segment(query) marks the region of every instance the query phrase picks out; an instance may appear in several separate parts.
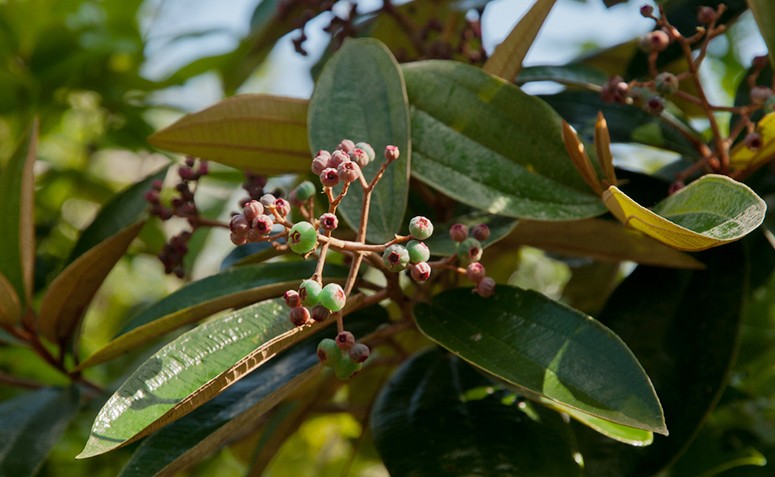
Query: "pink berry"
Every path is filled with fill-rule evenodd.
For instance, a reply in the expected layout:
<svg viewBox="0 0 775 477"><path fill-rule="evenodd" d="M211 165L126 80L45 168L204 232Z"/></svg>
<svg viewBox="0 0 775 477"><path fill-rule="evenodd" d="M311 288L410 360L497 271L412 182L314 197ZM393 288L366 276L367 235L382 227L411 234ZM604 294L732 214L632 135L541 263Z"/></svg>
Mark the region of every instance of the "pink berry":
<svg viewBox="0 0 775 477"><path fill-rule="evenodd" d="M338 219L336 215L331 213L325 213L320 216L319 220L321 229L327 231L332 231L336 229L338 225Z"/></svg>
<svg viewBox="0 0 775 477"><path fill-rule="evenodd" d="M329 157L321 156L316 156L312 162L311 169L314 174L319 176L324 169L328 167Z"/></svg>
<svg viewBox="0 0 775 477"><path fill-rule="evenodd" d="M461 223L456 223L450 227L449 234L451 239L456 242L461 242L467 238L469 233L468 227Z"/></svg>
<svg viewBox="0 0 775 477"><path fill-rule="evenodd" d="M359 165L355 162L351 161L347 161L340 164L337 169L337 173L339 177L342 181L347 183L351 183L357 180L360 174L360 170Z"/></svg>
<svg viewBox="0 0 775 477"><path fill-rule="evenodd" d="M423 282L429 279L431 274L431 269L430 265L426 262L420 262L413 265L410 272L413 279L418 282Z"/></svg>
<svg viewBox="0 0 775 477"><path fill-rule="evenodd" d="M287 290L283 297L286 303L289 307L293 308L297 307L301 305L301 298L299 294L296 290Z"/></svg>
<svg viewBox="0 0 775 477"><path fill-rule="evenodd" d="M398 159L400 154L399 148L393 145L388 145L385 149L384 156L387 161L390 162L394 161Z"/></svg>
<svg viewBox="0 0 775 477"><path fill-rule="evenodd" d="M495 291L496 282L490 277L485 277L481 280L480 280L474 290L477 293L482 297L489 297L493 295Z"/></svg>
<svg viewBox="0 0 775 477"><path fill-rule="evenodd" d="M338 334L335 340L339 348L345 351L349 350L355 343L356 341L353 334L348 331L343 331Z"/></svg>
<svg viewBox="0 0 775 477"><path fill-rule="evenodd" d="M486 274L485 267L479 262L472 262L467 266L466 271L466 275L472 282L478 283L484 278Z"/></svg>
<svg viewBox="0 0 775 477"><path fill-rule="evenodd" d="M273 225L273 221L271 217L265 214L261 214L253 220L252 224L252 228L262 235L270 235Z"/></svg>
<svg viewBox="0 0 775 477"><path fill-rule="evenodd" d="M333 187L339 183L339 176L336 169L330 167L325 169L321 172L320 177L321 182L324 187Z"/></svg>
<svg viewBox="0 0 775 477"><path fill-rule="evenodd" d="M348 139L343 139L339 144L337 147L337 150L341 151L347 154L351 153L355 148L355 144L352 140Z"/></svg>
<svg viewBox="0 0 775 477"><path fill-rule="evenodd" d="M353 362L358 363L363 363L368 359L370 352L369 347L361 343L356 343L349 349L348 353L349 357Z"/></svg>
<svg viewBox="0 0 775 477"><path fill-rule="evenodd" d="M235 233L243 235L246 234L250 226L249 222L243 214L236 214L231 218L230 223L230 230Z"/></svg>
<svg viewBox="0 0 775 477"><path fill-rule="evenodd" d="M291 323L295 326L301 326L307 323L310 318L310 314L309 310L305 307L301 306L296 307L292 308L289 315Z"/></svg>
<svg viewBox="0 0 775 477"><path fill-rule="evenodd" d="M328 167L335 169L343 162L350 161L350 158L348 154L341 151L337 149L332 155L328 163Z"/></svg>
<svg viewBox="0 0 775 477"><path fill-rule="evenodd" d="M291 204L286 200L282 198L277 198L274 202L275 209L278 214L282 217L286 217L290 212L291 208Z"/></svg>
<svg viewBox="0 0 775 477"><path fill-rule="evenodd" d="M260 215L264 213L264 208L260 201L252 200L244 205L243 214L248 222L252 222Z"/></svg>
<svg viewBox="0 0 775 477"><path fill-rule="evenodd" d="M480 241L485 241L489 238L491 233L489 227L485 224L478 224L471 229L471 233L473 237Z"/></svg>

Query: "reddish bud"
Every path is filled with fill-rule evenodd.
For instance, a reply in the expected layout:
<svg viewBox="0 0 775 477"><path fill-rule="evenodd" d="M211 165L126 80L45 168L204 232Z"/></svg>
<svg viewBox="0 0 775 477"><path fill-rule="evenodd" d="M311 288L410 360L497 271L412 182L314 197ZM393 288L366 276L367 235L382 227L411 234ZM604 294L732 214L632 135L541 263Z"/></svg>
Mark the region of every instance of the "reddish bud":
<svg viewBox="0 0 775 477"><path fill-rule="evenodd" d="M355 343L350 349L348 353L349 357L353 362L358 363L363 363L368 359L370 352L369 347L361 343Z"/></svg>
<svg viewBox="0 0 775 477"><path fill-rule="evenodd" d="M349 154L347 154L341 151L337 150L332 155L328 162L328 167L335 169L342 163L350 160Z"/></svg>
<svg viewBox="0 0 775 477"><path fill-rule="evenodd" d="M753 132L746 135L744 139L744 143L747 148L756 151L762 148L763 143L762 138L760 134L755 132Z"/></svg>
<svg viewBox="0 0 775 477"><path fill-rule="evenodd" d="M355 143L351 140L347 139L343 139L339 144L337 147L337 150L341 151L349 155L355 148Z"/></svg>
<svg viewBox="0 0 775 477"><path fill-rule="evenodd" d="M256 230L259 234L264 235L270 235L271 231L274 224L272 218L268 215L262 214L255 218L252 223L252 229Z"/></svg>
<svg viewBox="0 0 775 477"><path fill-rule="evenodd" d="M321 184L325 187L333 187L339 183L339 176L336 169L330 167L325 169L324 169L320 175Z"/></svg>
<svg viewBox="0 0 775 477"><path fill-rule="evenodd" d="M640 7L640 13L643 17L650 18L653 14L653 7L650 5L644 5Z"/></svg>
<svg viewBox="0 0 775 477"><path fill-rule="evenodd" d="M321 229L327 231L332 231L336 229L338 225L338 219L336 215L331 213L325 213L320 216L319 220Z"/></svg>
<svg viewBox="0 0 775 477"><path fill-rule="evenodd" d="M647 35L642 36L639 42L639 46L643 51L647 53L664 51L670 43L670 39L667 33L661 30L657 30L646 34Z"/></svg>
<svg viewBox="0 0 775 477"><path fill-rule="evenodd" d="M312 162L311 169L314 174L319 176L324 169L328 167L329 159L330 156L326 157L322 156L316 156Z"/></svg>
<svg viewBox="0 0 775 477"><path fill-rule="evenodd" d="M239 246L245 244L247 241L247 234L240 234L235 232L231 232L230 235L230 239L233 244Z"/></svg>
<svg viewBox="0 0 775 477"><path fill-rule="evenodd" d="M773 94L773 90L768 87L764 86L754 86L750 91L750 96L752 104L757 105L761 105L765 103Z"/></svg>
<svg viewBox="0 0 775 477"><path fill-rule="evenodd" d="M472 282L478 283L484 278L486 274L485 267L479 262L472 262L467 266L466 271L466 275Z"/></svg>
<svg viewBox="0 0 775 477"><path fill-rule="evenodd" d="M245 204L243 209L243 213L248 222L252 222L260 215L264 214L264 208L260 201L252 200Z"/></svg>
<svg viewBox="0 0 775 477"><path fill-rule="evenodd" d="M301 326L305 324L309 321L310 317L310 313L307 308L302 306L298 306L291 309L290 314L289 313L291 323L295 326Z"/></svg>
<svg viewBox="0 0 775 477"><path fill-rule="evenodd" d="M449 233L452 240L456 242L461 242L467 238L469 233L468 227L461 223L456 223L450 227Z"/></svg>
<svg viewBox="0 0 775 477"><path fill-rule="evenodd" d="M347 161L342 163L338 166L337 173L339 177L342 181L347 183L351 183L357 180L360 174L360 170L359 165L355 162L351 161Z"/></svg>
<svg viewBox="0 0 775 477"><path fill-rule="evenodd" d="M418 262L412 266L411 271L411 275L414 280L418 282L423 282L429 279L431 275L431 269L430 265L426 262Z"/></svg>
<svg viewBox="0 0 775 477"><path fill-rule="evenodd" d="M268 207L274 204L275 204L276 199L274 195L270 194L266 194L262 195L259 201L264 207Z"/></svg>
<svg viewBox="0 0 775 477"><path fill-rule="evenodd" d="M716 20L716 12L713 8L706 6L700 6L698 9L697 18L698 22L705 25L709 24Z"/></svg>
<svg viewBox="0 0 775 477"><path fill-rule="evenodd" d="M250 226L246 218L243 214L236 214L231 218L230 223L230 229L231 231L242 235L246 234Z"/></svg>
<svg viewBox="0 0 775 477"><path fill-rule="evenodd" d="M385 159L389 162L396 161L399 157L400 153L399 148L393 145L389 145L385 147L384 155Z"/></svg>
<svg viewBox="0 0 775 477"><path fill-rule="evenodd" d="M489 297L493 295L495 291L496 282L490 277L483 277L478 283L474 290L478 294L483 297Z"/></svg>
<svg viewBox="0 0 775 477"><path fill-rule="evenodd" d="M484 241L488 239L491 233L489 227L485 224L478 224L471 229L471 233L473 237L480 241Z"/></svg>
<svg viewBox="0 0 775 477"><path fill-rule="evenodd" d="M301 304L301 298L299 294L296 290L287 290L283 297L287 305L292 308L299 307Z"/></svg>
<svg viewBox="0 0 775 477"><path fill-rule="evenodd" d="M290 212L291 208L291 204L283 198L277 198L274 202L275 209L278 214L282 217L286 217Z"/></svg>
<svg viewBox="0 0 775 477"><path fill-rule="evenodd" d="M337 335L335 340L339 348L345 351L349 350L355 343L356 341L353 334L348 331L343 331Z"/></svg>
<svg viewBox="0 0 775 477"><path fill-rule="evenodd" d="M322 322L326 320L330 316L330 312L325 306L321 305L317 305L312 308L311 313L311 317L314 321L318 322Z"/></svg>

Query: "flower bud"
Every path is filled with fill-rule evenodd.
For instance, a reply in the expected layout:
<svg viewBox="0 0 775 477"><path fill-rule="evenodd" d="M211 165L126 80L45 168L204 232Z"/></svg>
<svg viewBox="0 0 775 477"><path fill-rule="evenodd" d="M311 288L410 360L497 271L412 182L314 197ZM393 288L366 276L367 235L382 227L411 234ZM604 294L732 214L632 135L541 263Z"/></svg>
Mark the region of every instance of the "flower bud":
<svg viewBox="0 0 775 477"><path fill-rule="evenodd" d="M319 220L321 229L327 231L332 231L336 229L338 225L338 219L336 215L332 213L325 213L320 216Z"/></svg>
<svg viewBox="0 0 775 477"><path fill-rule="evenodd" d="M649 18L652 16L653 12L653 7L650 5L644 5L640 7L640 14L644 17Z"/></svg>
<svg viewBox="0 0 775 477"><path fill-rule="evenodd" d="M679 81L677 77L673 74L669 72L663 72L659 73L655 79L655 87L658 92L663 95L668 95L673 94L678 91L679 87Z"/></svg>
<svg viewBox="0 0 775 477"><path fill-rule="evenodd" d="M330 312L325 306L317 305L312 308L311 313L311 317L314 321L318 322L322 322L326 320L330 316Z"/></svg>
<svg viewBox="0 0 775 477"><path fill-rule="evenodd" d="M480 241L485 241L489 238L491 233L489 227L485 224L478 224L471 229L471 235L475 238Z"/></svg>
<svg viewBox="0 0 775 477"><path fill-rule="evenodd" d="M712 8L708 6L700 6L698 8L697 19L700 24L705 25L709 24L716 20L716 11Z"/></svg>
<svg viewBox="0 0 775 477"><path fill-rule="evenodd" d="M368 359L370 352L369 347L361 343L356 343L349 349L348 353L350 360L356 363L363 363Z"/></svg>
<svg viewBox="0 0 775 477"><path fill-rule="evenodd" d="M270 194L265 194L263 195L262 195L259 201L264 207L268 207L274 204L276 199L274 195Z"/></svg>
<svg viewBox="0 0 775 477"><path fill-rule="evenodd" d="M347 183L351 183L357 180L360 174L360 168L358 163L351 161L347 161L342 163L338 166L337 173L339 177L342 181Z"/></svg>
<svg viewBox="0 0 775 477"><path fill-rule="evenodd" d="M319 176L324 169L328 167L329 159L330 156L326 157L322 156L317 156L312 160L311 170L314 174Z"/></svg>
<svg viewBox="0 0 775 477"><path fill-rule="evenodd" d="M456 242L461 242L467 238L469 234L468 227L461 223L456 223L450 227L449 233L452 240Z"/></svg>
<svg viewBox="0 0 775 477"><path fill-rule="evenodd" d="M243 210L243 214L247 221L250 222L254 221L258 216L264 213L264 209L263 205L259 202L255 200L251 200L245 204Z"/></svg>
<svg viewBox="0 0 775 477"><path fill-rule="evenodd" d="M286 200L282 198L277 198L274 202L275 209L278 214L282 217L286 217L290 212L291 208L291 204Z"/></svg>
<svg viewBox="0 0 775 477"><path fill-rule="evenodd" d="M306 307L298 306L291 309L289 315L291 323L295 326L301 326L307 323L310 318L310 312Z"/></svg>
<svg viewBox="0 0 775 477"><path fill-rule="evenodd" d="M239 246L245 244L247 241L247 233L243 234L240 234L235 232L231 232L230 235L230 239L233 244Z"/></svg>
<svg viewBox="0 0 775 477"><path fill-rule="evenodd" d="M265 236L270 234L273 226L273 220L269 215L261 214L252 221L251 228L255 230L260 234Z"/></svg>
<svg viewBox="0 0 775 477"><path fill-rule="evenodd" d="M345 153L349 155L355 148L355 144L352 140L348 139L343 139L339 144L336 149Z"/></svg>
<svg viewBox="0 0 775 477"><path fill-rule="evenodd" d="M423 282L429 279L432 271L430 265L426 262L418 262L412 266L410 274L413 279L418 282Z"/></svg>
<svg viewBox="0 0 775 477"><path fill-rule="evenodd" d="M640 39L639 46L643 51L647 53L664 51L670 43L670 38L666 32L660 30L656 30L643 35Z"/></svg>
<svg viewBox="0 0 775 477"><path fill-rule="evenodd" d="M339 183L339 175L336 169L330 167L325 169L324 169L320 175L321 184L325 187L333 187Z"/></svg>
<svg viewBox="0 0 775 477"><path fill-rule="evenodd" d="M475 283L479 283L486 275L485 271L485 267L479 262L472 262L467 266L466 271L466 275L469 279Z"/></svg>
<svg viewBox="0 0 775 477"><path fill-rule="evenodd" d="M747 148L757 152L762 147L763 143L762 138L760 134L756 132L753 132L746 135L743 142Z"/></svg>
<svg viewBox="0 0 775 477"><path fill-rule="evenodd" d="M231 217L230 224L230 230L235 233L243 235L247 233L247 232L250 227L250 225L246 218L243 214L237 214Z"/></svg>
<svg viewBox="0 0 775 477"><path fill-rule="evenodd" d="M396 161L399 157L400 153L399 148L393 145L389 145L385 147L384 155L385 159L389 162Z"/></svg>
<svg viewBox="0 0 775 477"><path fill-rule="evenodd" d="M337 169L339 165L343 162L350 160L349 154L347 154L339 150L334 152L329 160L328 165L329 168Z"/></svg>

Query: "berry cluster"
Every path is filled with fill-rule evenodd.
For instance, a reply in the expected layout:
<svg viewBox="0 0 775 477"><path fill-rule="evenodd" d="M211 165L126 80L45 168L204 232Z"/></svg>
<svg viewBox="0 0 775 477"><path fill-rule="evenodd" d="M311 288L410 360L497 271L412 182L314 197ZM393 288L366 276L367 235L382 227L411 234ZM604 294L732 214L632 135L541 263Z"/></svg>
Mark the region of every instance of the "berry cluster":
<svg viewBox="0 0 775 477"><path fill-rule="evenodd" d="M356 342L353 334L348 331L343 331L338 334L335 339L327 338L322 340L319 344L317 350L318 357L324 366L333 368L335 375L341 379L348 379L356 375L362 368L364 362L368 359L370 351L368 347L364 344Z"/></svg>
<svg viewBox="0 0 775 477"><path fill-rule="evenodd" d="M409 267L411 277L418 282L423 282L430 278L431 272L431 267L428 263L430 256L430 251L427 245L421 241L431 237L433 230L433 225L430 220L425 217L419 216L412 218L409 224L409 229L412 239L405 246L399 243L393 244L385 248L382 258L383 263L388 270L392 272L399 272Z"/></svg>
<svg viewBox="0 0 775 477"><path fill-rule="evenodd" d="M232 215L229 226L231 232L230 237L233 244L242 245L248 242L259 242L269 238L276 218L285 218L290 212L290 204L285 199L277 198L271 194L265 194L258 200L251 200L244 204L243 212Z"/></svg>
<svg viewBox="0 0 775 477"><path fill-rule="evenodd" d="M460 222L450 227L449 234L453 241L457 242L457 257L461 264L466 266L465 271L466 276L477 285L473 291L483 297L488 297L494 294L496 282L490 277L486 276L485 268L479 261L481 258L483 249L481 242L487 240L490 236L490 228L485 224L479 224L475 226L469 231L468 227Z"/></svg>

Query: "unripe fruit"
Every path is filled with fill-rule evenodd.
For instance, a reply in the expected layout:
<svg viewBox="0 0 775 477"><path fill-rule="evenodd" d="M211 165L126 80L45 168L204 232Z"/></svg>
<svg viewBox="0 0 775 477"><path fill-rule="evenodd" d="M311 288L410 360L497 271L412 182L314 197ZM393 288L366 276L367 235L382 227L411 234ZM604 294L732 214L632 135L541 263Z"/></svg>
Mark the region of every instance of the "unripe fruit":
<svg viewBox="0 0 775 477"><path fill-rule="evenodd" d="M399 244L395 244L386 248L383 254L383 262L387 269L394 272L396 272L403 270L409 262L409 254L406 248Z"/></svg>
<svg viewBox="0 0 775 477"><path fill-rule="evenodd" d="M313 307L319 303L320 295L322 291L322 286L314 280L306 279L301 284L298 291L303 305L310 307Z"/></svg>
<svg viewBox="0 0 775 477"><path fill-rule="evenodd" d="M348 154L356 147L354 142L352 140L348 139L343 139L339 144L337 147L338 150Z"/></svg>
<svg viewBox="0 0 775 477"><path fill-rule="evenodd" d="M331 157L331 152L324 150L320 149L315 156L318 157L323 157L327 159Z"/></svg>
<svg viewBox="0 0 775 477"><path fill-rule="evenodd" d="M355 162L351 161L347 161L342 163L338 166L337 173L339 177L342 181L347 183L351 183L357 180L360 174L360 169L359 165Z"/></svg>
<svg viewBox="0 0 775 477"><path fill-rule="evenodd" d="M756 151L762 148L763 143L762 138L760 134L755 132L753 132L746 135L744 139L744 143L747 148Z"/></svg>
<svg viewBox="0 0 775 477"><path fill-rule="evenodd" d="M287 305L292 308L301 306L301 298L298 292L294 290L287 290L283 297Z"/></svg>
<svg viewBox="0 0 775 477"><path fill-rule="evenodd" d="M331 156L317 156L312 160L311 170L314 174L319 176L324 169L328 167L329 157Z"/></svg>
<svg viewBox="0 0 775 477"><path fill-rule="evenodd" d="M480 260L482 253L482 247L480 242L474 238L467 238L458 245L457 254L458 257L463 264L468 264Z"/></svg>
<svg viewBox="0 0 775 477"><path fill-rule="evenodd" d="M343 380L347 380L355 376L361 370L363 365L360 363L356 363L349 359L342 359L339 363L334 365L333 367L335 374L339 379Z"/></svg>
<svg viewBox="0 0 775 477"><path fill-rule="evenodd" d="M348 331L342 331L337 335L335 340L337 345L341 350L346 351L350 349L356 342L354 335Z"/></svg>
<svg viewBox="0 0 775 477"><path fill-rule="evenodd" d="M317 246L317 233L313 225L306 221L302 221L295 224L290 230L288 236L288 244L292 251L302 255L310 252Z"/></svg>
<svg viewBox="0 0 775 477"><path fill-rule="evenodd" d="M341 286L335 283L328 283L323 289L319 297L319 303L330 311L335 312L340 311L344 306L346 302L346 296L344 291Z"/></svg>
<svg viewBox="0 0 775 477"><path fill-rule="evenodd" d="M243 214L236 214L231 218L230 223L230 230L235 233L242 235L246 234L250 226L249 222Z"/></svg>
<svg viewBox="0 0 775 477"><path fill-rule="evenodd" d="M333 187L338 184L340 180L339 175L336 169L330 167L323 170L319 176L322 184L325 187Z"/></svg>
<svg viewBox="0 0 775 477"><path fill-rule="evenodd" d="M301 326L307 323L310 318L310 314L309 310L305 307L301 306L296 307L292 308L289 314L291 323L295 326Z"/></svg>
<svg viewBox="0 0 775 477"><path fill-rule="evenodd" d="M399 148L393 145L389 145L385 147L384 156L388 163L394 161L399 158L400 154Z"/></svg>
<svg viewBox="0 0 775 477"><path fill-rule="evenodd" d="M649 112L653 114L657 114L661 113L664 109L665 105L665 100L660 96L653 96L648 99L646 104L646 108Z"/></svg>
<svg viewBox="0 0 775 477"><path fill-rule="evenodd" d="M485 277L480 281L479 281L474 291L484 298L494 295L496 283L491 277Z"/></svg>
<svg viewBox="0 0 775 477"><path fill-rule="evenodd" d="M647 53L664 51L669 46L670 40L669 36L663 31L658 30L645 34L647 35L642 36L639 42L639 46L643 51Z"/></svg>
<svg viewBox="0 0 775 477"><path fill-rule="evenodd" d="M357 163L359 166L364 167L369 163L369 158L367 153L362 149L356 147L350 154L350 158L351 162Z"/></svg>
<svg viewBox="0 0 775 477"><path fill-rule="evenodd" d="M480 282L484 278L486 274L485 267L479 262L472 262L467 266L466 271L466 276L472 281L476 283Z"/></svg>
<svg viewBox="0 0 775 477"><path fill-rule="evenodd" d="M336 215L331 213L325 213L320 216L319 221L320 225L320 229L327 231L332 231L336 229L338 225L338 219Z"/></svg>
<svg viewBox="0 0 775 477"><path fill-rule="evenodd" d="M429 264L423 261L418 263L414 264L411 269L411 275L414 280L419 282L423 282L430 278L431 272L431 268Z"/></svg>
<svg viewBox="0 0 775 477"><path fill-rule="evenodd" d="M328 167L335 169L343 162L350 160L349 154L344 152L340 150L336 150L332 155L328 163Z"/></svg>
<svg viewBox="0 0 775 477"><path fill-rule="evenodd" d="M486 224L478 224L471 229L471 235L476 239L480 241L486 241L490 236L491 232L489 228Z"/></svg>
<svg viewBox="0 0 775 477"><path fill-rule="evenodd" d="M271 216L267 215L261 214L254 219L252 223L252 229L256 230L259 234L264 235L270 235L271 231L274 224Z"/></svg>
<svg viewBox="0 0 775 477"><path fill-rule="evenodd" d="M245 204L243 210L243 214L248 222L252 222L255 218L264 213L264 207L259 201L252 200Z"/></svg>
<svg viewBox="0 0 775 477"><path fill-rule="evenodd" d="M372 161L374 161L376 156L373 147L369 144L365 142L356 143L355 147L362 150L366 153L367 160L366 162L367 164Z"/></svg>
<svg viewBox="0 0 775 477"><path fill-rule="evenodd" d="M290 212L291 208L291 204L286 200L282 198L278 198L274 200L274 204L276 212L282 217L286 217Z"/></svg>
<svg viewBox="0 0 775 477"><path fill-rule="evenodd" d="M449 234L451 239L456 242L461 242L468 238L469 232L468 227L461 223L456 223L450 227Z"/></svg>
<svg viewBox="0 0 775 477"><path fill-rule="evenodd" d="M355 343L350 349L348 353L350 360L356 363L363 363L368 359L370 352L369 347L361 343Z"/></svg>
<svg viewBox="0 0 775 477"><path fill-rule="evenodd" d="M412 240L407 243L406 248L409 254L410 261L411 263L426 262L430 257L430 251L426 244L423 242L415 240Z"/></svg>
<svg viewBox="0 0 775 477"><path fill-rule="evenodd" d="M698 8L697 19L700 24L709 24L715 20L716 20L716 12L713 8L706 6L701 6Z"/></svg>
<svg viewBox="0 0 775 477"><path fill-rule="evenodd" d="M763 108L765 113L769 113L775 111L775 95L771 95L764 103Z"/></svg>
<svg viewBox="0 0 775 477"><path fill-rule="evenodd" d="M658 92L663 95L669 95L674 93L678 91L679 87L679 81L677 77L673 74L669 72L662 72L657 75L655 79L655 87Z"/></svg>
<svg viewBox="0 0 775 477"><path fill-rule="evenodd" d="M322 322L326 320L330 314L330 311L322 305L315 305L311 310L311 317L314 321L318 322Z"/></svg>
<svg viewBox="0 0 775 477"><path fill-rule="evenodd" d="M433 231L433 225L431 221L425 217L421 216L416 216L410 220L409 227L409 231L411 235L415 238L419 240L424 240L428 238L432 235Z"/></svg>
<svg viewBox="0 0 775 477"><path fill-rule="evenodd" d="M247 242L247 234L238 234L240 233L231 232L230 235L230 239L233 244L238 246L243 245Z"/></svg>
<svg viewBox="0 0 775 477"><path fill-rule="evenodd" d="M295 188L295 194L297 199L303 202L312 197L316 193L316 188L312 182L308 181L304 181Z"/></svg>
<svg viewBox="0 0 775 477"><path fill-rule="evenodd" d="M276 199L274 195L270 194L265 194L263 195L262 195L259 201L264 207L268 207L274 204Z"/></svg>
<svg viewBox="0 0 775 477"><path fill-rule="evenodd" d="M338 364L343 358L341 351L334 340L329 338L324 338L319 344L317 348L317 355L322 364L328 367L332 367Z"/></svg>
<svg viewBox="0 0 775 477"><path fill-rule="evenodd" d="M254 228L252 228L248 230L247 235L247 240L250 242L258 242L262 241L263 237L262 233L258 230Z"/></svg>

